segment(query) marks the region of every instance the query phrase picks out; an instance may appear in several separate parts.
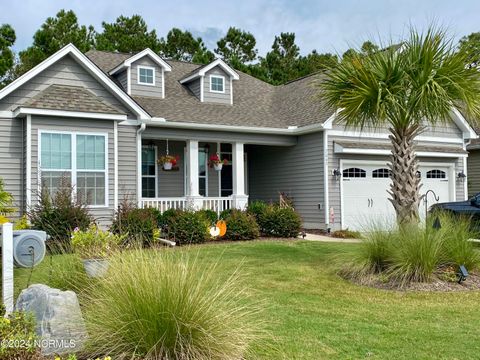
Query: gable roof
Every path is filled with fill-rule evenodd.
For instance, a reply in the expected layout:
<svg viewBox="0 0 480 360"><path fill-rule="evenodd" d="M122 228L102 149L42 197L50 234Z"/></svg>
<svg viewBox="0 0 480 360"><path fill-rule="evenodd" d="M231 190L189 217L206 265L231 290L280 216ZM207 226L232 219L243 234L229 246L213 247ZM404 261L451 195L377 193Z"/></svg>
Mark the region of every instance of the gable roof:
<svg viewBox="0 0 480 360"><path fill-rule="evenodd" d="M239 76L237 72L229 66L221 59L217 59L212 62L203 66L201 66L194 70L189 74L188 74L183 78L178 81L183 84L205 75L209 71L217 66L223 69L225 73L226 73L234 80L239 80Z"/></svg>
<svg viewBox="0 0 480 360"><path fill-rule="evenodd" d="M75 86L57 85L55 84L50 86L33 97L20 106L29 108L44 109L88 112L110 114L117 114L126 115L125 113L103 101L90 91L83 87Z"/></svg>
<svg viewBox="0 0 480 360"><path fill-rule="evenodd" d="M86 56L82 53L72 44L69 44L64 47L36 66L2 89L0 91L0 100L39 74L50 66L69 54L87 71L98 81L111 91L112 94L117 98L135 114L141 119L146 119L150 118L149 114L129 96L115 84L112 78L107 75L94 63Z"/></svg>
<svg viewBox="0 0 480 360"><path fill-rule="evenodd" d="M108 72L111 76L122 70L128 67L133 63L138 60L146 56L152 59L155 63L161 67L167 72L171 71L170 65L154 52L148 48L140 52L125 59L124 61Z"/></svg>
<svg viewBox="0 0 480 360"><path fill-rule="evenodd" d="M218 104L202 102L190 92L187 86L181 84L180 81L200 72L207 72L210 65L217 66L220 62L215 61L207 65L196 64L168 59L167 61L173 70L165 75L165 99L160 98L133 96L136 102L149 112L152 117L162 118L169 122L247 127L261 127L283 129L313 125L321 126L333 113L318 96L317 83L321 78L321 74L315 74L281 86L274 86L245 73L239 71L235 71L239 79L235 84L233 91L233 104ZM114 69L133 54L115 53L95 50L91 50L85 54L107 74Z"/></svg>

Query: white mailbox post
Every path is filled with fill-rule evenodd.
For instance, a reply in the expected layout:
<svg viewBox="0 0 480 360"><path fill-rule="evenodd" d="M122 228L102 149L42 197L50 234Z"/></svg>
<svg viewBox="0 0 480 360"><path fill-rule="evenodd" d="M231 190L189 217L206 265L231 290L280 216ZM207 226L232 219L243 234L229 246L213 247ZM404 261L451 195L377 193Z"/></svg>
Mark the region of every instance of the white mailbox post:
<svg viewBox="0 0 480 360"><path fill-rule="evenodd" d="M1 224L0 238L1 236L2 266L2 301L6 308L6 314L13 312L14 304L14 276L13 269L14 265L13 252L13 225L10 223Z"/></svg>

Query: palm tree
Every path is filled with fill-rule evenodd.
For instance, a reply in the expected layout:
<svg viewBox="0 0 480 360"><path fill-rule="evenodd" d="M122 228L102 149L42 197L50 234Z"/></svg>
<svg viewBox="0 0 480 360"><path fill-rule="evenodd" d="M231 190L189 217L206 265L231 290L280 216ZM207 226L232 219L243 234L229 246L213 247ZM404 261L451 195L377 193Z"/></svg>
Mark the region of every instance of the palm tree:
<svg viewBox="0 0 480 360"><path fill-rule="evenodd" d="M338 118L347 126L361 129L368 128L373 129L388 126L392 148L391 161L389 165L392 172L392 182L389 192L391 202L394 206L399 224L418 222L419 217L418 210L420 198L420 180L417 176L418 164L415 152L415 139L424 129L426 125L436 125L450 120L452 115L452 107L462 107L472 120L480 115L480 72L465 66L467 62L464 55L455 51L452 41L447 39L445 32L432 28L422 35L411 29L409 39L399 46L392 45L369 56L355 55L345 60L325 74L325 79L320 84L322 96L332 108L339 109Z"/></svg>

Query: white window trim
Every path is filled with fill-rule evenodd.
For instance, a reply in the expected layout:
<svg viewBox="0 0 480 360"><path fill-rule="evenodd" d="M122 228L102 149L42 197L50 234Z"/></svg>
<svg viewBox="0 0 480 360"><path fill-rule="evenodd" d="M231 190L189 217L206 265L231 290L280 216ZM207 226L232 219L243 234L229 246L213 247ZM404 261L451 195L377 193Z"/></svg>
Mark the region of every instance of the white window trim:
<svg viewBox="0 0 480 360"><path fill-rule="evenodd" d="M59 169L46 169L43 171L62 172L70 172L71 176L71 184L73 188L75 198L77 194L77 189L76 185L77 179L77 172L96 172L105 174L105 203L102 205L86 205L86 207L90 209L103 208L109 208L109 182L108 171L109 167L108 160L108 133L98 132L75 132L53 130L43 129L39 129L38 132L37 157L38 189L40 194L41 186L41 173L42 169L41 164L41 139L43 133L50 134L62 134L71 136L71 170ZM105 170L89 170L77 169L76 150L77 135L92 136L103 136L105 139Z"/></svg>
<svg viewBox="0 0 480 360"><path fill-rule="evenodd" d="M156 71L155 67L140 65L138 66L137 67L137 83L140 85L151 86L155 86L156 81L155 76L156 78ZM140 81L140 71L141 69L148 70L152 70L153 74L153 83L149 83L143 82Z"/></svg>
<svg viewBox="0 0 480 360"><path fill-rule="evenodd" d="M159 175L158 166L158 162L156 161L158 158L158 147L155 145L153 146L155 154L154 156L155 160L155 174L154 176L150 175L145 175L142 173L141 175L142 181L144 177L147 178L155 178L155 196L153 197L157 198L158 196L158 188L159 186L158 181ZM143 197L143 185L141 191L142 191L141 195L142 199L153 199L151 198L147 198ZM146 145L142 145L142 150L145 148L150 148L150 146ZM142 160L142 167L143 165L143 158Z"/></svg>
<svg viewBox="0 0 480 360"><path fill-rule="evenodd" d="M225 76L221 75L215 75L211 74L209 78L210 78L210 92L217 93L225 93ZM212 87L212 80L213 78L222 79L223 87L223 91L213 90Z"/></svg>

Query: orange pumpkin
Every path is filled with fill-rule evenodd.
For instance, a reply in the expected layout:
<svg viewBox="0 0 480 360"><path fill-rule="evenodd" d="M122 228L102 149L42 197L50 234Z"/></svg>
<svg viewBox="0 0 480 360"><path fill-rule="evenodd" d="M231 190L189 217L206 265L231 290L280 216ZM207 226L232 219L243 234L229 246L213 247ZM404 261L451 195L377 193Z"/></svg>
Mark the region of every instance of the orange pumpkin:
<svg viewBox="0 0 480 360"><path fill-rule="evenodd" d="M222 237L226 234L227 228L226 222L223 220L219 220L216 224L216 228L217 226L220 230L220 232L219 236Z"/></svg>

